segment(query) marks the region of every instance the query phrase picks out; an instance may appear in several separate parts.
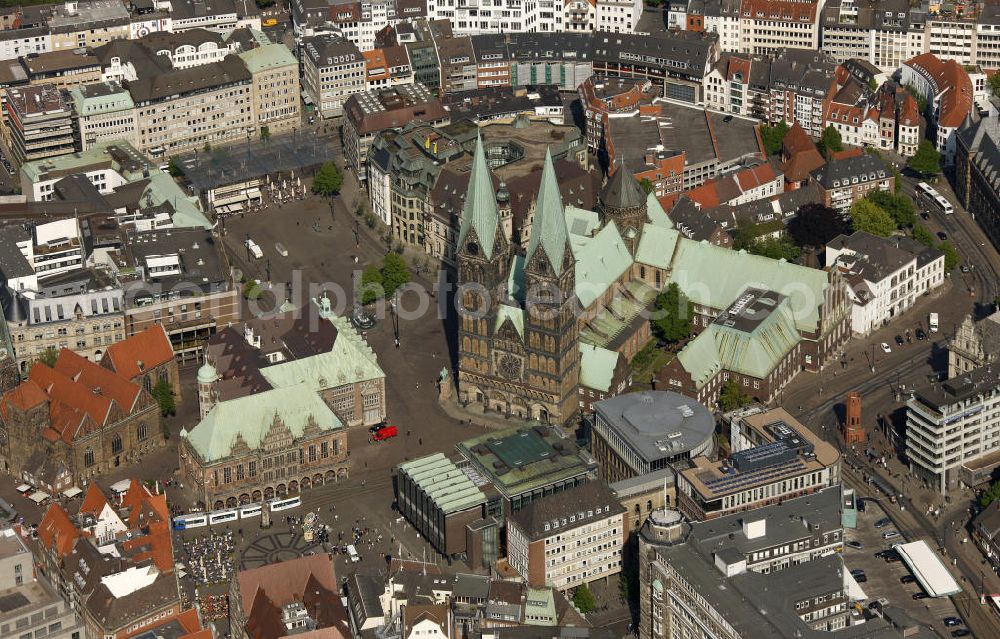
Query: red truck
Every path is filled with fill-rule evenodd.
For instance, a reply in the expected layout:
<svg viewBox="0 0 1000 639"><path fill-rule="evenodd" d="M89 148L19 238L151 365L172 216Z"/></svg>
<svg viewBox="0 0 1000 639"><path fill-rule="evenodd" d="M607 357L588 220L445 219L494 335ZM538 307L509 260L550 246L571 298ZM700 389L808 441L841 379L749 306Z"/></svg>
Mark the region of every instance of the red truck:
<svg viewBox="0 0 1000 639"><path fill-rule="evenodd" d="M398 435L398 429L396 426L383 425L372 428L372 437L374 441L383 441L389 439Z"/></svg>

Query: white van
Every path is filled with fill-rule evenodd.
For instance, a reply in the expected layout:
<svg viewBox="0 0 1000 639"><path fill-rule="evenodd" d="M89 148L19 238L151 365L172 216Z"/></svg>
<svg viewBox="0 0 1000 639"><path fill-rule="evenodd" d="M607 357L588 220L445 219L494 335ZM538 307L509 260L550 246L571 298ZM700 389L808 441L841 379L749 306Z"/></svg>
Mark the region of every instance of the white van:
<svg viewBox="0 0 1000 639"><path fill-rule="evenodd" d="M933 312L929 314L929 328L930 332L934 333L938 332L939 322L938 313Z"/></svg>
<svg viewBox="0 0 1000 639"><path fill-rule="evenodd" d="M288 250L280 242L275 244L275 249L277 253L283 257L287 257L289 254Z"/></svg>
<svg viewBox="0 0 1000 639"><path fill-rule="evenodd" d="M347 551L351 562L355 563L360 561L360 557L356 550L355 545L347 545Z"/></svg>

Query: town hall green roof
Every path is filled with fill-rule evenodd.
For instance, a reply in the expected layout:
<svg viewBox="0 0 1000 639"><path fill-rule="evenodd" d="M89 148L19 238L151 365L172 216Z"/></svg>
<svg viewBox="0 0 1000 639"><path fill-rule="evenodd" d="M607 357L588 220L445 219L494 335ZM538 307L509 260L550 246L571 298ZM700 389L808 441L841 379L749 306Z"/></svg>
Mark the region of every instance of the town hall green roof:
<svg viewBox="0 0 1000 639"><path fill-rule="evenodd" d="M201 422L184 436L205 463L211 463L231 456L233 446L240 437L252 451L258 449L277 418L290 430L294 438L301 437L310 421L314 421L321 431L329 431L343 428L343 424L315 390L306 384L273 389L216 404Z"/></svg>

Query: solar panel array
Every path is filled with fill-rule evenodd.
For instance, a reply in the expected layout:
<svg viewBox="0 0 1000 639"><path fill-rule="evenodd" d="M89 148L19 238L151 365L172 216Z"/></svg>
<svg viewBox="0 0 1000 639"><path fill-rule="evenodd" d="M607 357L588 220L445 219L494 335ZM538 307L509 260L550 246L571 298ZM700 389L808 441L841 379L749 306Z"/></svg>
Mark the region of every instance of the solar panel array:
<svg viewBox="0 0 1000 639"><path fill-rule="evenodd" d="M805 469L805 463L801 460L796 458L779 464L771 465L761 469L747 472L740 472L709 480L704 482L707 488L714 493L728 493L763 484L775 479L792 474Z"/></svg>

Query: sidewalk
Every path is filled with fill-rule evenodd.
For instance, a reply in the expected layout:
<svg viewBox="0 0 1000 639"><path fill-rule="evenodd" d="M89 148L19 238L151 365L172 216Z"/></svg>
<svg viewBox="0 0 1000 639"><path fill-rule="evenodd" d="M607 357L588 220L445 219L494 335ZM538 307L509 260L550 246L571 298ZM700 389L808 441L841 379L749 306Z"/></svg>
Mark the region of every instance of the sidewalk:
<svg viewBox="0 0 1000 639"><path fill-rule="evenodd" d="M457 390L454 379L449 371L449 379L445 382L452 385L452 393L446 397L439 397L438 403L448 416L458 421L468 423L490 429L496 430L535 425L539 422L532 420L526 420L515 417L508 418L494 412L485 412L481 410L476 410L461 406L457 399Z"/></svg>

